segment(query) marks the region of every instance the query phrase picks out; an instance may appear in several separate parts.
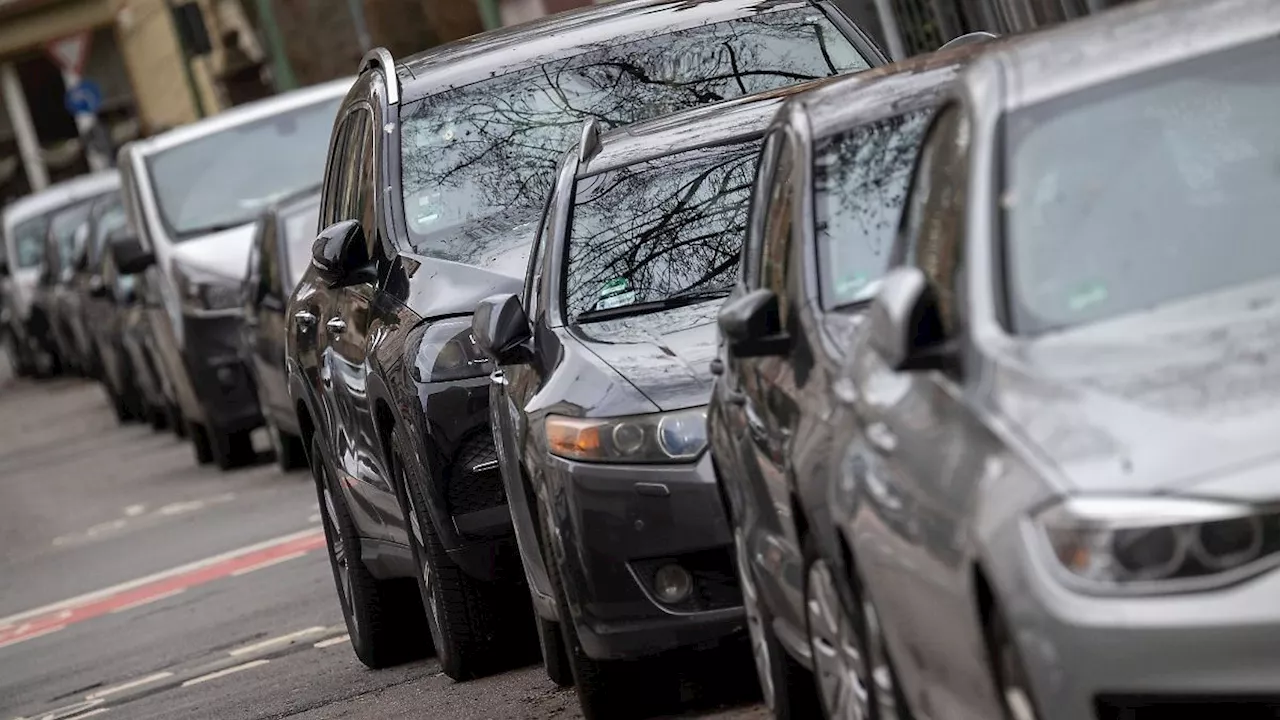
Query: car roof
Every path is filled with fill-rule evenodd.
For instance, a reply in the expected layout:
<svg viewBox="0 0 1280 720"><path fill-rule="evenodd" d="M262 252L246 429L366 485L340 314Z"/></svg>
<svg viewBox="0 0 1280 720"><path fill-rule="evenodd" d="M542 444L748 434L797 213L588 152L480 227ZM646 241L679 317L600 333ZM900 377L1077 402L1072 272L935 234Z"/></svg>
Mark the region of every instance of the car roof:
<svg viewBox="0 0 1280 720"><path fill-rule="evenodd" d="M1003 81L1003 109L1008 111L1158 67L1275 36L1280 30L1280 3L1275 0L1145 0L1015 39L974 65L970 83L998 74Z"/></svg>
<svg viewBox="0 0 1280 720"><path fill-rule="evenodd" d="M817 6L814 0L651 0L622 0L551 15L531 22L486 32L433 48L401 60L396 64L404 103L410 102L438 92L590 51L604 44L619 44L642 38L694 27L781 10Z"/></svg>
<svg viewBox="0 0 1280 720"><path fill-rule="evenodd" d="M205 119L179 127L146 139L132 141L126 145L128 152L142 156L148 155L193 141L233 127L249 123L329 99L344 97L353 85L355 78L350 77L320 84L240 105Z"/></svg>
<svg viewBox="0 0 1280 720"><path fill-rule="evenodd" d="M825 137L865 123L936 105L959 76L967 63L1007 41L1000 39L975 44L961 45L950 49L922 55L878 68L837 78L810 92L790 100L787 106L799 108L808 120L810 133L815 139ZM789 111L783 110L778 117L786 117Z"/></svg>
<svg viewBox="0 0 1280 720"><path fill-rule="evenodd" d="M762 136L785 100L804 91L832 81L825 79L777 89L659 117L600 133L598 140L598 149L586 161L579 164L578 176L586 176L687 150ZM571 153L580 152L576 147Z"/></svg>
<svg viewBox="0 0 1280 720"><path fill-rule="evenodd" d="M6 228L35 216L51 212L69 204L119 189L120 185L120 177L117 171L113 169L78 176L72 179L54 184L38 192L30 194L8 204L3 211L3 222Z"/></svg>

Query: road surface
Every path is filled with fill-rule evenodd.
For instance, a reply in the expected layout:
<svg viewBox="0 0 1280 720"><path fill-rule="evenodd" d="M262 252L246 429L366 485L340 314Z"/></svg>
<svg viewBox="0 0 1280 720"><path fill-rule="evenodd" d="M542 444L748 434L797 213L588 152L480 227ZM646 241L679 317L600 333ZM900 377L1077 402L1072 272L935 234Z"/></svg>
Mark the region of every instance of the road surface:
<svg viewBox="0 0 1280 720"><path fill-rule="evenodd" d="M98 385L67 379L38 383L10 380L7 365L0 377L0 720L103 718L208 720L437 717L454 719L581 718L572 690L556 689L538 665L467 683L453 683L432 659L374 672L359 665L347 641L323 544L313 487L306 472L283 475L265 458L258 466L231 473L196 466L188 443L138 425L118 426ZM696 664L706 677L689 677L684 704L669 713L686 717L762 720L767 714L752 702L752 678L739 653L720 652Z"/></svg>

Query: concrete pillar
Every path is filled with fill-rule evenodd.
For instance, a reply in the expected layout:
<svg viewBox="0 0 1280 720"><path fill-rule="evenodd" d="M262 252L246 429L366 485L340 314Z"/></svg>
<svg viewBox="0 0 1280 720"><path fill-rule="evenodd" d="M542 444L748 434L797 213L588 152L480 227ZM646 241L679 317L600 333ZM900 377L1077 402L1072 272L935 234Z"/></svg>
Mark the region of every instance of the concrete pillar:
<svg viewBox="0 0 1280 720"><path fill-rule="evenodd" d="M13 127L20 156L32 191L44 190L49 184L48 173L41 154L41 149L19 77L11 62L0 63L0 89Z"/></svg>

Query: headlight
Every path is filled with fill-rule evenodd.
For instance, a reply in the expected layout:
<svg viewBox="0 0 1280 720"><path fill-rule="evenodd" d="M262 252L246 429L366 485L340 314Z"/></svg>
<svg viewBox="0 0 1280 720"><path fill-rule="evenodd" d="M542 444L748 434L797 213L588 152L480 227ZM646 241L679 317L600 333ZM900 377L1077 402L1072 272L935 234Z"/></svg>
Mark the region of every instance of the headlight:
<svg viewBox="0 0 1280 720"><path fill-rule="evenodd" d="M421 338L412 370L414 380L418 382L439 382L466 379L484 376L492 370L489 360L479 348L472 333L472 322L470 317L441 320L427 324L421 332Z"/></svg>
<svg viewBox="0 0 1280 720"><path fill-rule="evenodd" d="M1038 514L1035 520L1058 563L1072 575L1097 588L1125 591L1193 589L1234 579L1280 551L1280 511L1262 511L1246 505L1191 499L1188 498L1072 498Z"/></svg>
<svg viewBox="0 0 1280 720"><path fill-rule="evenodd" d="M706 424L706 407L679 411L603 419L550 416L546 419L546 437L551 454L570 459L597 462L632 463L654 463L695 460L707 445Z"/></svg>
<svg viewBox="0 0 1280 720"><path fill-rule="evenodd" d="M174 263L175 281L183 307L189 310L203 311L224 310L240 307L241 302L241 286L237 280L211 274Z"/></svg>

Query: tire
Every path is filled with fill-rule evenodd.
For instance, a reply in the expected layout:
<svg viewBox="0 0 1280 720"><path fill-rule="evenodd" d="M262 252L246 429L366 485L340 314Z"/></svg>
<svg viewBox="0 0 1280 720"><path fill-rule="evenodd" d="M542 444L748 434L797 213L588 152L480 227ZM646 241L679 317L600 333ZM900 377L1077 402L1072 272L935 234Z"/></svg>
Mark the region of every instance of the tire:
<svg viewBox="0 0 1280 720"><path fill-rule="evenodd" d="M535 613L535 620L539 637L539 643L545 669L550 680L558 686L563 687L569 687L574 685L574 680L561 628L558 622L545 619Z"/></svg>
<svg viewBox="0 0 1280 720"><path fill-rule="evenodd" d="M539 505L539 521L542 525L543 551L549 577L561 615L560 628L566 655L582 713L586 720L606 720L636 718L652 715L654 707L679 698L679 679L661 671L655 659L621 660L596 660L588 656L582 647L565 593L559 566L549 545L551 536L546 510Z"/></svg>
<svg viewBox="0 0 1280 720"><path fill-rule="evenodd" d="M289 472L307 466L307 459L302 439L283 431L274 423L269 418L266 422L277 466L283 472Z"/></svg>
<svg viewBox="0 0 1280 720"><path fill-rule="evenodd" d="M146 414L149 423L153 430L158 431L162 431L168 428L169 424L169 417L167 412L164 408L148 407Z"/></svg>
<svg viewBox="0 0 1280 720"><path fill-rule="evenodd" d="M218 466L220 470L226 471L252 464L256 459L256 454L253 447L250 431L244 430L233 432L227 432L211 429L208 430L214 463Z"/></svg>
<svg viewBox="0 0 1280 720"><path fill-rule="evenodd" d="M1037 720L1041 716L1037 710L1022 658L1001 611L996 607L992 611L987 630L988 640L993 662L996 687L1006 720Z"/></svg>
<svg viewBox="0 0 1280 720"><path fill-rule="evenodd" d="M174 405L166 405L165 411L169 420L169 425L176 437L180 439L186 439L191 435L192 431L190 425ZM211 462L211 458L202 462Z"/></svg>
<svg viewBox="0 0 1280 720"><path fill-rule="evenodd" d="M110 404L117 420L119 424L123 425L130 422L134 419L129 407L124 398L120 397L109 385L104 385L105 390Z"/></svg>
<svg viewBox="0 0 1280 720"><path fill-rule="evenodd" d="M214 461L214 450L210 436L205 426L197 423L185 423L192 443L197 464L205 465Z"/></svg>
<svg viewBox="0 0 1280 720"><path fill-rule="evenodd" d="M347 509L344 495L333 480L322 454L318 438L313 436L311 447L311 467L316 486L328 553L339 600L353 650L361 663L372 669L382 669L427 655L431 645L421 601L411 581L380 581L373 577L361 559L359 533Z"/></svg>
<svg viewBox="0 0 1280 720"><path fill-rule="evenodd" d="M513 666L533 645L532 609L527 589L512 583L482 581L467 574L448 556L425 509L427 505L420 473L411 471L402 459L409 456L397 430L393 430L390 438L392 450L391 465L393 475L404 499L404 509L410 532L410 543L418 572L417 580L436 654L445 675L457 681L489 675Z"/></svg>
<svg viewBox="0 0 1280 720"><path fill-rule="evenodd" d="M736 562L753 657L764 703L776 720L796 720L820 717L820 705L812 674L795 660L779 642L773 628L773 617L768 607L762 602L755 577L751 569L748 550L742 529L735 520L734 539Z"/></svg>

